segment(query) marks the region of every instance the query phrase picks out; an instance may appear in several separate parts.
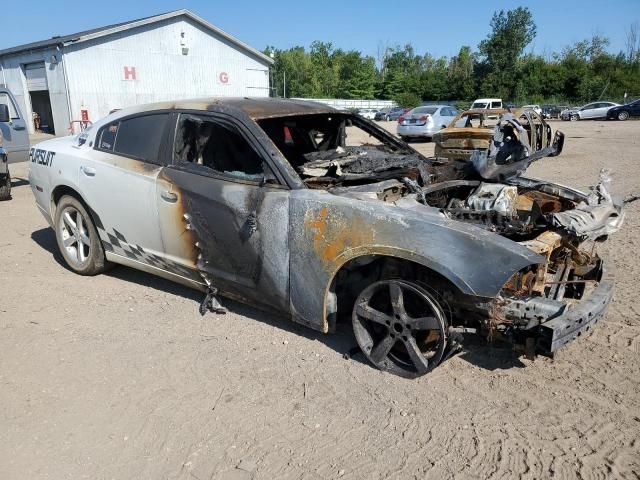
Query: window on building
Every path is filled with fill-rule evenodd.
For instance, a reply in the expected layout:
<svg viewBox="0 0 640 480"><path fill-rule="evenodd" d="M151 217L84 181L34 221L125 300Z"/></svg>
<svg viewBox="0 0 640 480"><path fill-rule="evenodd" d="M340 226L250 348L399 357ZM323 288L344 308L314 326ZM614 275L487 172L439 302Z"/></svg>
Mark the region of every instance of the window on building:
<svg viewBox="0 0 640 480"><path fill-rule="evenodd" d="M174 152L174 161L179 164L189 164L202 167L206 171L219 173L225 176L248 181L262 182L264 179L269 180L274 178L264 163L262 158L254 149L233 124L214 117L188 114L181 114L177 125Z"/></svg>

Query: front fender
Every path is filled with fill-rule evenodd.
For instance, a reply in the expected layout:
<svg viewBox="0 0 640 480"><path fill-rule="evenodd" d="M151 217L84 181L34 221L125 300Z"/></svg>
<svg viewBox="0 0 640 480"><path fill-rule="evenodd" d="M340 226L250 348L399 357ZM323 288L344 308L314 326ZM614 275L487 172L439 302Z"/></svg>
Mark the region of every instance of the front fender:
<svg viewBox="0 0 640 480"><path fill-rule="evenodd" d="M401 258L421 264L441 274L466 294L484 297L495 297L512 274L529 265L544 263L545 259L519 244L477 227L448 219L440 214L437 209L426 207L408 209L377 201L362 201L345 198L320 191L300 190L292 192L290 233L291 309L294 319L322 331L328 331L325 309L325 296L332 279L344 264L356 257L367 255L381 255Z"/></svg>

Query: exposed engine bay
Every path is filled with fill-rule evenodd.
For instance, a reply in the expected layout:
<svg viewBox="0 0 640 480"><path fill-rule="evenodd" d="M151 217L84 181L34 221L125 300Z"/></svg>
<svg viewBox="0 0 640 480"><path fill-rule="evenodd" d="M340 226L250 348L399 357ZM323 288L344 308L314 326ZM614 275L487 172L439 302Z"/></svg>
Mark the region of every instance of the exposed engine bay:
<svg viewBox="0 0 640 480"><path fill-rule="evenodd" d="M602 262L596 251L596 244L621 227L623 219L622 202L612 198L609 192L610 180L608 172L602 171L599 182L587 195L569 188L521 176L531 163L544 157L560 155L565 137L560 131L553 136L550 127L542 120L506 113L497 122L486 148L475 149L466 159L443 158L426 158L402 142L391 137L370 122L359 124L360 120L341 114L312 119L308 117L292 118L280 123L265 121L261 125L287 157L309 188L324 189L333 194L366 201L381 201L405 208L443 216L453 221L467 223L510 239L540 255L541 263L518 272L504 287L501 297L485 305L465 305L465 299L458 298L451 302L460 311L456 317L479 321L484 334L506 336L520 344L526 344L526 338L518 338L521 333L563 314L572 303L581 299L602 277ZM346 126L357 126L369 134L373 141L354 146L346 143ZM549 342L556 338L552 332Z"/></svg>

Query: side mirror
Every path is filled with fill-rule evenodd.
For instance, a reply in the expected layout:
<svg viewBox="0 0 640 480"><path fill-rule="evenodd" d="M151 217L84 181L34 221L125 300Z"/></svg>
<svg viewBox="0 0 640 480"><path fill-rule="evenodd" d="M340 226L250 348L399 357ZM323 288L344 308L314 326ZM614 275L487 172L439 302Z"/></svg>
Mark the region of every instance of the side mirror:
<svg viewBox="0 0 640 480"><path fill-rule="evenodd" d="M4 104L0 104L0 123L4 123L12 121L11 120L8 105Z"/></svg>

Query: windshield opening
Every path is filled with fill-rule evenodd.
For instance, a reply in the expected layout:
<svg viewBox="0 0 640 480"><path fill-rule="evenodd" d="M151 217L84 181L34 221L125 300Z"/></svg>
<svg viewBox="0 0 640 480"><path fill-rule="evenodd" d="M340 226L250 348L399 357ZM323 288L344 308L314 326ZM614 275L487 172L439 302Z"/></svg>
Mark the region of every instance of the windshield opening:
<svg viewBox="0 0 640 480"><path fill-rule="evenodd" d="M318 114L266 119L257 122L309 187L314 188L327 188L333 186L366 184L397 176L418 177L419 173L418 165L425 161L424 157L389 134L376 128L356 115L338 113L334 114Z"/></svg>

